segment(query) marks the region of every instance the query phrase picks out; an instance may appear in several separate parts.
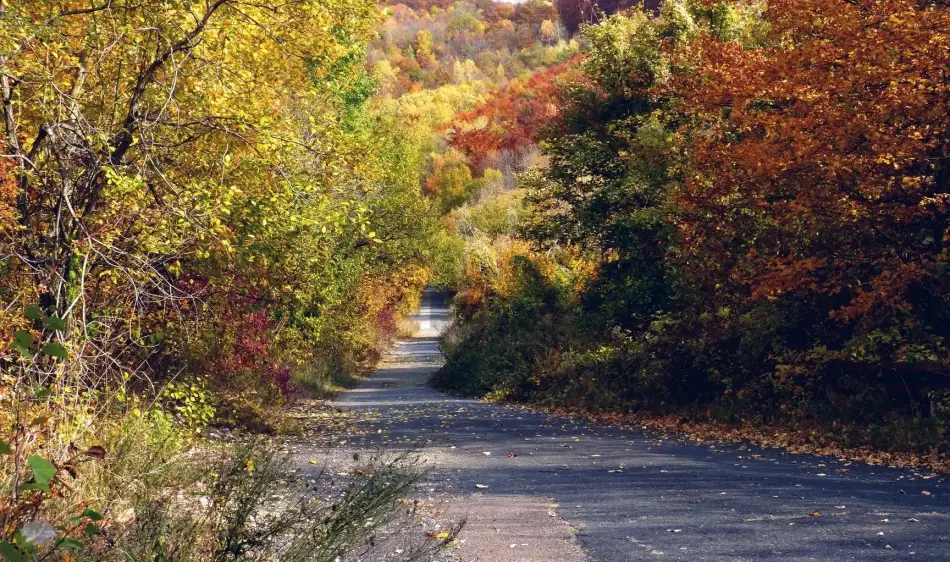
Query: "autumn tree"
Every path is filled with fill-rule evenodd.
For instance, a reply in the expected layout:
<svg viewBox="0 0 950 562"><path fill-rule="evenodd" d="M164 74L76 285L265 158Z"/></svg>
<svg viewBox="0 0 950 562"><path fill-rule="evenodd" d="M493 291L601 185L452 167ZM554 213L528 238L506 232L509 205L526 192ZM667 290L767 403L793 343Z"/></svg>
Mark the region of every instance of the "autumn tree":
<svg viewBox="0 0 950 562"><path fill-rule="evenodd" d="M559 32L555 23L550 20L544 20L541 25L540 29L541 37L546 41L550 43L554 43L561 38Z"/></svg>
<svg viewBox="0 0 950 562"><path fill-rule="evenodd" d="M425 193L438 200L443 211L446 212L460 205L473 196L472 173L463 155L457 151L450 151L441 155L434 155L432 161L432 171L425 183Z"/></svg>
<svg viewBox="0 0 950 562"><path fill-rule="evenodd" d="M950 16L944 4L901 0L733 2L669 1L655 18L634 11L606 17L583 29L584 58L553 93L559 108L541 137L546 164L525 176L531 218L527 231L537 246L506 262L497 246L464 291L467 307L440 383L464 390L587 407L687 412L732 421L802 423L823 428L852 443L925 451L935 459L946 454L950 308L947 263L950 219L945 193L950 185L948 132ZM491 110L455 133L457 145L473 154L496 145ZM573 250L581 257L552 263L551 256L570 256ZM471 224L469 215L458 211L458 224Z"/></svg>
<svg viewBox="0 0 950 562"><path fill-rule="evenodd" d="M558 102L554 96L559 78L571 68L572 61L547 68L531 76L526 81L514 81L504 89L494 94L471 111L460 113L449 128L451 145L465 154L475 170L481 170L488 159L504 150L518 153L534 145L540 139L540 133L560 112Z"/></svg>
<svg viewBox="0 0 950 562"><path fill-rule="evenodd" d="M946 59L950 36L950 15L945 8L901 0L868 0L860 2L770 2L767 17L775 37L793 38L770 49L747 51L735 43L701 40L703 62L696 76L684 76L679 88L687 107L707 124L692 142L697 171L679 198L685 214L680 223L691 266L703 280L703 289L714 295L741 295L798 311L802 339L791 340L781 373L792 380L799 374L863 372L904 378L911 387L940 385L949 359L944 345L948 315L946 262L950 221L945 196L950 180L947 112L950 107ZM927 373L929 382L911 377Z"/></svg>
<svg viewBox="0 0 950 562"><path fill-rule="evenodd" d="M0 291L17 323L4 321L2 368L15 369L17 393L40 387L86 389L93 393L129 384L147 393L174 373L207 374L216 390L254 389L256 399L280 400L289 395L291 367L301 367L322 346L356 358L381 341L371 318L354 305L369 282L399 287L369 309L395 310L406 305L410 285L422 283L423 243L435 222L417 184L424 162L385 120L365 118L365 105L376 84L363 70L366 46L379 13L373 3L360 0L246 3L227 0L187 2L34 2L3 5L0 38L9 47L0 58L0 105L4 143L0 207ZM15 179L15 195L9 196L11 174Z"/></svg>

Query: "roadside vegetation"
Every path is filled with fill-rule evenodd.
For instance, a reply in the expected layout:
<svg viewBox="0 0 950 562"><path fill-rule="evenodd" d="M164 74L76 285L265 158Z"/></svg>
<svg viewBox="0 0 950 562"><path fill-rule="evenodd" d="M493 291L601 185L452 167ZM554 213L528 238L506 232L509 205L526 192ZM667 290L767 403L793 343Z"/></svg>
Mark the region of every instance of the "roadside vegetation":
<svg viewBox="0 0 950 562"><path fill-rule="evenodd" d="M385 15L369 0L239 2L234 0L152 1L3 1L0 11L0 342L0 557L10 560L334 560L373 540L418 476L408 460L370 462L342 496L277 477L286 464L267 446L222 446L202 439L208 425L233 425L267 433L295 430L279 409L308 383L325 386L355 376L375 362L428 279L428 241L438 230L438 215L419 189L425 156L393 118L370 105L375 83L366 65L367 46ZM275 494L294 500L272 505ZM406 548L406 560L420 553Z"/></svg>
<svg viewBox="0 0 950 562"><path fill-rule="evenodd" d="M460 153L447 147L441 127L501 88L576 52L551 3L440 2L382 6L368 0L278 1L190 0L184 2L44 0L0 4L0 393L0 556L10 560L265 560L332 560L384 544L385 530L420 474L411 458L371 460L358 470L347 492L322 481L295 483L283 458L264 441L249 445L208 440L222 425L242 433L298 433L300 426L283 408L301 396L325 398L353 385L376 363L393 338L414 330L404 315L415 308L424 284L460 278L463 248L442 227L442 216L499 181L474 176ZM421 558L453 539L444 530L433 537L398 549L405 560ZM509 185L518 170L499 162Z"/></svg>
<svg viewBox="0 0 950 562"><path fill-rule="evenodd" d="M905 452L904 461L945 466L950 450L950 371L948 277L950 159L948 67L950 12L944 3L910 0L722 2L669 0L654 14L636 10L597 14L580 30L578 59L562 68L553 66L531 79L531 91L502 90L456 121L448 142L476 165L505 151L541 149L536 161L503 196L477 200L449 215L451 231L465 249L456 302L460 319L443 344L450 358L435 383L461 393L602 413L719 422L721 427L790 427L807 442Z"/></svg>

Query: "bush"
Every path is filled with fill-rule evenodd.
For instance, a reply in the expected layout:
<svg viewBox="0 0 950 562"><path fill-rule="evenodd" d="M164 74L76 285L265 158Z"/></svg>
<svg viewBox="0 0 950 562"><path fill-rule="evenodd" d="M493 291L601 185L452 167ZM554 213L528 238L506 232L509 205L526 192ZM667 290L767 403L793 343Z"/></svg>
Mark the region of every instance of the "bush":
<svg viewBox="0 0 950 562"><path fill-rule="evenodd" d="M291 476L289 459L263 440L252 440L227 447L186 447L170 423L163 423L159 412L128 419L108 438L109 448L98 446L77 454L73 459L52 463L32 454L21 476L17 503L0 506L4 526L0 541L0 554L12 562L35 560L68 553L73 559L93 562L174 560L187 561L335 561L357 548L363 553L388 540L402 541L403 560L423 560L454 539L454 531L435 539L423 533L402 532L417 525L416 514L405 510L402 501L409 495L423 473L413 454L371 459L352 470L353 480L341 489L328 478L308 479ZM74 496L81 489L84 501L72 505L64 492ZM17 485L8 470L5 485ZM77 457L95 459L81 464Z"/></svg>

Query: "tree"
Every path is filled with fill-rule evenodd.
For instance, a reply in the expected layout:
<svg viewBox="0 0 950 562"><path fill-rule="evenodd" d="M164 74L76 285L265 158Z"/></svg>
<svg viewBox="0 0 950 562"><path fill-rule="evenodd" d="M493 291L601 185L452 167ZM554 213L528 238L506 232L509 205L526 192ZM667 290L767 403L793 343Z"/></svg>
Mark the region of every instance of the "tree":
<svg viewBox="0 0 950 562"><path fill-rule="evenodd" d="M502 151L524 152L536 143L542 130L558 115L560 110L554 94L557 88L558 79L568 72L573 63L569 62L549 67L534 74L526 80L513 81L502 90L493 94L474 109L457 115L451 126L450 145L463 152L477 171L483 169L486 160Z"/></svg>
<svg viewBox="0 0 950 562"><path fill-rule="evenodd" d="M22 390L49 383L102 390L129 373L142 378L165 378L173 365L194 373L215 372L214 382L226 387L234 371L249 371L268 391L281 367L312 355L316 347L368 320L352 314L331 335L314 320L353 298L369 276L386 280L423 261L419 241L432 223L418 187L419 166L412 174L396 173L410 157L366 159L365 154L384 154L395 135L378 127L371 134L359 121L376 83L360 70L365 62L365 47L379 14L371 2L356 0L247 3L225 0L168 3L159 0L139 2L29 2L1 7L0 40L10 47L0 59L0 96L5 144L2 175L16 177L15 207L6 213L7 181L0 193L0 293L18 315L30 305L52 320L29 335L70 360L22 362ZM241 326L259 325L268 353L239 342ZM252 354L273 359L244 370L216 369L221 365L239 365ZM420 213L408 221L391 217L393 207Z"/></svg>
<svg viewBox="0 0 950 562"><path fill-rule="evenodd" d="M560 35L555 23L550 20L544 20L541 25L540 32L542 39L549 43L556 43L560 39Z"/></svg>
<svg viewBox="0 0 950 562"><path fill-rule="evenodd" d="M950 43L950 15L945 8L902 0L871 0L853 3L811 1L771 1L767 15L775 37L793 37L792 43L754 51L744 50L736 43L701 40L704 59L695 77L684 76L678 93L707 126L692 138L696 173L686 185L679 202L685 214L680 223L692 267L709 295L745 294L756 300L780 303L807 303L810 310L801 321L804 341L789 342L802 358L789 360L791 374L849 364L865 373L914 371L945 373L948 359L944 345L950 311L948 300L947 250L950 222L945 196L950 183L950 127L946 118L950 105L946 44Z"/></svg>
<svg viewBox="0 0 950 562"><path fill-rule="evenodd" d="M462 204L474 195L471 191L473 185L471 171L467 164L464 156L457 151L450 151L442 155L434 155L432 162L433 171L426 180L425 187L426 194L440 201L441 209L446 212Z"/></svg>
<svg viewBox="0 0 950 562"><path fill-rule="evenodd" d="M667 252L672 246L668 217L670 187L675 180L675 153L670 148L676 123L669 97L653 95L653 88L665 82L670 67L664 52L665 22L653 20L641 13L611 16L583 32L589 46L579 67L582 74L565 85L559 97L562 102L561 116L545 137L544 152L549 158L548 169L531 177L532 196L538 216L532 234L545 245L577 244L600 256L601 273L587 290L588 306L603 311L612 321L626 328L640 327L669 303Z"/></svg>

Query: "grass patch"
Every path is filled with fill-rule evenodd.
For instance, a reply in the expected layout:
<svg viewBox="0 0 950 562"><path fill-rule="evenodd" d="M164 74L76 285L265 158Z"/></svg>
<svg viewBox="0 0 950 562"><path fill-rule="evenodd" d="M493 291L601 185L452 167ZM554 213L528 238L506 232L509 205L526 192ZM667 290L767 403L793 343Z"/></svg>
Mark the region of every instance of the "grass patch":
<svg viewBox="0 0 950 562"><path fill-rule="evenodd" d="M340 393L357 387L365 378L365 371L356 372L334 367L319 361L315 361L295 373L294 380L303 390L306 395L313 398L329 400L334 398Z"/></svg>

